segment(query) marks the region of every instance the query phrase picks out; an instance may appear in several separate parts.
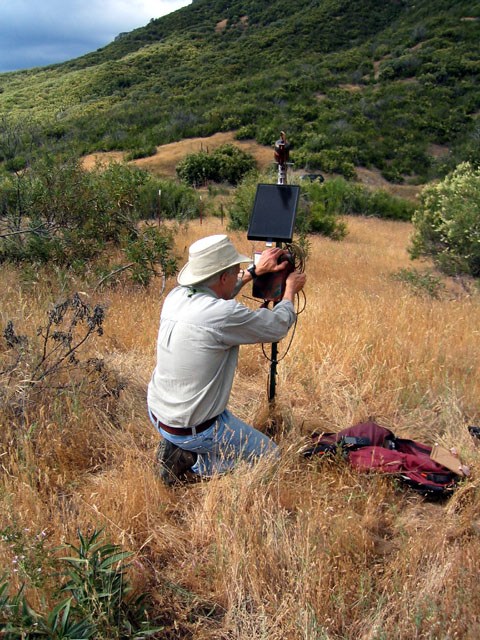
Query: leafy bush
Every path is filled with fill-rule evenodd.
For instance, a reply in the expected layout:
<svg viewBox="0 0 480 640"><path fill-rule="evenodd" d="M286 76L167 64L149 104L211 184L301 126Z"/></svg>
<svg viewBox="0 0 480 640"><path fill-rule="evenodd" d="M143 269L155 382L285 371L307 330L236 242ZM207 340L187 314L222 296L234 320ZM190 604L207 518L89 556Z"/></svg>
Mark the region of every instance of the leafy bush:
<svg viewBox="0 0 480 640"><path fill-rule="evenodd" d="M0 185L0 261L32 263L51 263L81 269L104 251L109 243L127 253L130 244L140 241L143 233L137 222L145 216L148 202L145 194L155 188L151 177L147 172L125 165L114 163L87 172L76 158L70 158L62 160L46 157L32 165L28 172L4 177ZM172 273L174 268L170 259L173 243L171 231L158 227L149 235L158 234L156 263L165 275ZM155 269L149 269L150 276L156 273ZM144 269L142 280L146 280L146 273Z"/></svg>
<svg viewBox="0 0 480 640"><path fill-rule="evenodd" d="M425 187L421 194L421 205L412 218L415 230L410 251L412 258L429 257L447 275L467 274L476 278L480 278L480 168L474 168L470 163L462 163L441 182Z"/></svg>
<svg viewBox="0 0 480 640"><path fill-rule="evenodd" d="M355 173L355 169L351 157L351 150L345 150L346 149L327 149L316 152L307 152L291 154L296 164L303 166L308 170L317 169L330 173L337 173L348 178L354 177Z"/></svg>
<svg viewBox="0 0 480 640"><path fill-rule="evenodd" d="M241 127L236 131L235 138L239 140L250 139L254 139L256 132L256 127L254 124L250 124Z"/></svg>
<svg viewBox="0 0 480 640"><path fill-rule="evenodd" d="M235 185L249 172L255 169L256 163L254 158L235 145L230 144L226 144L219 147L211 153L207 151L203 151L194 154L190 154L182 161L178 164L176 169L179 178L188 184L196 186L205 184L209 181L218 182L228 182Z"/></svg>
<svg viewBox="0 0 480 640"><path fill-rule="evenodd" d="M315 201L322 202L326 213L330 215L361 215L400 220L410 220L413 214L415 206L412 202L389 194L381 190L372 191L358 183L351 182L339 177L320 183L313 183L306 185L305 189L311 199Z"/></svg>
<svg viewBox="0 0 480 640"><path fill-rule="evenodd" d="M259 179L257 175L251 174L244 179L236 188L234 194L233 199L228 209L229 224L228 227L233 230L247 230L253 207L257 187Z"/></svg>
<svg viewBox="0 0 480 640"><path fill-rule="evenodd" d="M323 202L317 201L312 203L305 213L300 215L297 225L306 233L317 233L329 237L333 240L342 240L347 234L347 226L345 222L338 220L337 216L333 213L329 213Z"/></svg>
<svg viewBox="0 0 480 640"><path fill-rule="evenodd" d="M413 215L415 208L415 204L409 200L396 196L390 194L383 190L379 190L371 191L357 184L355 189L352 190L351 204L351 212L349 213L388 219L410 221Z"/></svg>
<svg viewBox="0 0 480 640"><path fill-rule="evenodd" d="M146 147L140 147L128 152L125 158L126 161L129 161L142 158L154 156L156 153L156 146L150 146Z"/></svg>
<svg viewBox="0 0 480 640"><path fill-rule="evenodd" d="M146 184L142 186L140 197L142 216L143 219L164 219L175 220L182 222L199 217L200 213L200 201L198 193L191 187L175 180L162 180L151 178Z"/></svg>

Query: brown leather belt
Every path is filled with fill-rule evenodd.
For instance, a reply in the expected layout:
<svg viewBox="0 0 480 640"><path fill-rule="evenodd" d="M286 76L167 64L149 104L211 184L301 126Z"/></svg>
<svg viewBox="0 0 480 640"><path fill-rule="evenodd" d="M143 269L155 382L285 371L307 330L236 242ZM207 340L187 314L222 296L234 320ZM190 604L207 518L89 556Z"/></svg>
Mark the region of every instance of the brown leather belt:
<svg viewBox="0 0 480 640"><path fill-rule="evenodd" d="M157 423L158 426L168 433L174 435L185 436L197 434L202 432L208 429L217 420L218 416L213 417L198 425L192 428L190 427L173 427L164 424L152 413L153 417Z"/></svg>

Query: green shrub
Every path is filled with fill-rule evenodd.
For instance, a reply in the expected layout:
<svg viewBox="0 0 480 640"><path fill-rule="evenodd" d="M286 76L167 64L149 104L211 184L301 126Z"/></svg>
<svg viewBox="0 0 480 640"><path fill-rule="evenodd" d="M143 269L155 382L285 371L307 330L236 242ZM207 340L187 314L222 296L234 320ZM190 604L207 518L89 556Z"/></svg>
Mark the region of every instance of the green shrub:
<svg viewBox="0 0 480 640"><path fill-rule="evenodd" d="M347 234L347 226L345 222L338 220L338 217L333 213L328 213L323 202L317 201L312 203L310 207L303 214L300 214L298 224L305 233L318 233L334 240L342 240Z"/></svg>
<svg viewBox="0 0 480 640"><path fill-rule="evenodd" d="M148 201L145 194L155 188L150 175L140 169L116 163L86 171L76 158L56 159L46 157L32 165L31 170L22 174L6 176L0 183L0 221L3 232L0 236L0 261L21 262L34 264L51 262L59 266L80 269L96 258L110 245L120 248L128 259L130 244L142 243L143 233L138 224L139 220L146 217ZM171 233L164 227L157 227L148 235L149 245L152 241L152 234L157 236L155 241L158 252L155 263L165 276L172 271L170 260L173 243ZM139 280L146 281L145 264L137 263L143 274ZM135 272L135 264L129 264L130 272ZM149 269L150 276L159 271L155 269ZM162 270L164 266L168 266L167 272ZM149 266L154 267L150 259Z"/></svg>
<svg viewBox="0 0 480 640"><path fill-rule="evenodd" d="M429 270L422 272L406 269L404 268L392 275L392 279L400 282L409 286L415 295L430 297L436 299L440 299L441 295L445 290L445 286L440 277Z"/></svg>
<svg viewBox="0 0 480 640"><path fill-rule="evenodd" d="M22 156L16 156L16 157L6 160L4 165L6 170L10 172L16 173L23 170L27 167L28 163L26 158Z"/></svg>
<svg viewBox="0 0 480 640"><path fill-rule="evenodd" d="M140 209L142 219L164 219L175 220L182 222L199 217L200 213L200 201L198 193L191 187L176 180L160 179L151 178L147 183L142 186L140 197L141 206Z"/></svg>
<svg viewBox="0 0 480 640"><path fill-rule="evenodd" d="M239 128L235 134L235 138L239 140L250 139L254 139L256 134L256 125L251 124L245 125Z"/></svg>
<svg viewBox="0 0 480 640"><path fill-rule="evenodd" d="M421 194L421 205L412 217L415 230L409 250L412 258L429 257L447 275L467 274L476 278L480 278L480 168L474 168L470 163L462 163L441 182L425 187Z"/></svg>
<svg viewBox="0 0 480 640"><path fill-rule="evenodd" d="M211 153L207 151L202 151L194 154L190 154L182 161L177 165L176 169L178 177L188 184L196 186L205 184L210 181L217 182L228 182L234 185L241 181L247 173L255 169L256 163L254 158L235 145L230 144L226 144L219 147Z"/></svg>
<svg viewBox="0 0 480 640"><path fill-rule="evenodd" d="M355 168L352 160L352 156L356 151L352 149L348 149L341 148L337 149L326 149L316 152L299 152L292 154L292 159L296 164L309 169L317 169L329 173L337 173L347 178L351 178L355 176Z"/></svg>
<svg viewBox="0 0 480 640"><path fill-rule="evenodd" d="M412 202L392 195L382 190L371 191L359 183L354 183L339 177L320 183L314 183L305 186L305 190L311 199L322 202L326 213L330 215L360 215L400 220L410 220L413 214L415 206Z"/></svg>
<svg viewBox="0 0 480 640"><path fill-rule="evenodd" d="M232 202L229 207L228 212L229 221L228 228L234 230L247 230L254 203L257 187L259 180L259 176L254 174L250 174L239 184L235 190L234 196Z"/></svg>
<svg viewBox="0 0 480 640"><path fill-rule="evenodd" d="M156 146L150 146L146 147L140 147L128 152L125 158L126 161L129 161L142 158L154 156L156 153Z"/></svg>
<svg viewBox="0 0 480 640"><path fill-rule="evenodd" d="M412 217L415 209L415 204L409 200L392 195L383 190L376 190L372 192L360 186L353 200L351 213L357 213L363 215L389 219L409 221Z"/></svg>

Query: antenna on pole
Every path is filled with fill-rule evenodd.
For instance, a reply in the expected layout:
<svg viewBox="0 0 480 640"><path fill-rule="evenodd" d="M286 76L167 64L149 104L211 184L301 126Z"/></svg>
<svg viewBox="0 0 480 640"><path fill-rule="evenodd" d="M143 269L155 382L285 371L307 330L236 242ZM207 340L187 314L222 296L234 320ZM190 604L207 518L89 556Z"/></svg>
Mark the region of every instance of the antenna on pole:
<svg viewBox="0 0 480 640"><path fill-rule="evenodd" d="M277 182L278 185L287 185L287 176L290 145L287 143L285 131L280 131L280 138L276 141L274 149L274 158L278 165ZM269 403L274 400L276 392L276 385L278 358L278 343L274 342L271 346L271 360L269 386L268 397ZM282 248L282 241L276 241L276 247ZM272 304L275 306L276 302Z"/></svg>
<svg viewBox="0 0 480 640"><path fill-rule="evenodd" d="M278 166L277 184L282 185L287 184L287 177L289 154L290 146L286 139L286 135L284 131L280 131L280 138L276 141L274 149L274 156Z"/></svg>
<svg viewBox="0 0 480 640"><path fill-rule="evenodd" d="M264 240L268 246L274 245L281 249L283 244L292 242L295 219L300 192L300 187L296 185L287 185L287 175L290 146L286 139L286 133L282 131L274 147L274 157L278 167L277 184L258 184L253 208L246 237L250 240ZM274 306L282 299L286 278L289 272L286 267L284 271L276 273L263 274L254 280L252 290L253 296L264 300L263 304L266 308L272 301ZM273 343L271 347L270 370L268 397L270 403L275 399L278 358L278 343ZM295 265L289 260L292 271Z"/></svg>

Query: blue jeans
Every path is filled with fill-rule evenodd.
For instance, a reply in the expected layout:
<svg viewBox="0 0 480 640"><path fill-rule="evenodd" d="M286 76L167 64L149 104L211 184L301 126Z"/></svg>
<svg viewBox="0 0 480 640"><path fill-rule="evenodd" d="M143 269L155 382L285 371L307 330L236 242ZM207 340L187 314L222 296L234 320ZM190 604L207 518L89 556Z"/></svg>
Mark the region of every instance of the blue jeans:
<svg viewBox="0 0 480 640"><path fill-rule="evenodd" d="M178 436L168 433L158 426L149 409L150 419L158 431L164 438L182 449L197 453L197 461L191 470L202 476L210 476L231 470L239 460L246 460L252 462L265 455L274 455L278 460L279 454L278 447L270 438L234 416L229 410L225 409L210 428L194 436Z"/></svg>

